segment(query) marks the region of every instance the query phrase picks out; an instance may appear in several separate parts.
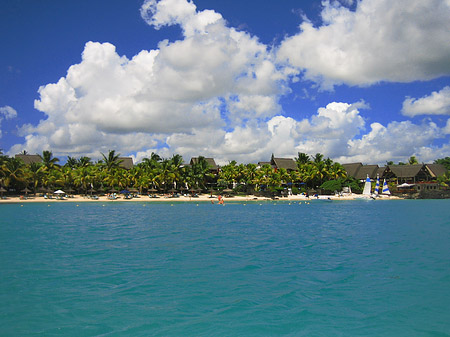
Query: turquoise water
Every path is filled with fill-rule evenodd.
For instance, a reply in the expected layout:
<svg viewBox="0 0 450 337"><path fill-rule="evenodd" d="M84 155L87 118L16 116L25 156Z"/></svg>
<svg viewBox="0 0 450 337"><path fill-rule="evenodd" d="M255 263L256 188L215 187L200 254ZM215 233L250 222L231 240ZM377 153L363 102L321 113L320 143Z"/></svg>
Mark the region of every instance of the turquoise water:
<svg viewBox="0 0 450 337"><path fill-rule="evenodd" d="M20 204L0 205L0 336L440 336L450 336L450 200L406 200L402 201L362 201L294 203L228 203L224 206L201 203L102 203Z"/></svg>

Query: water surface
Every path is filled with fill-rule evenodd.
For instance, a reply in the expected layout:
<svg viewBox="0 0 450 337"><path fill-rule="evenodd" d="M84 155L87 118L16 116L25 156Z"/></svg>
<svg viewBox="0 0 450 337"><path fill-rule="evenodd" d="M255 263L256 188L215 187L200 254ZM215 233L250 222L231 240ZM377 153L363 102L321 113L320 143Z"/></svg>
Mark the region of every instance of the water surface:
<svg viewBox="0 0 450 337"><path fill-rule="evenodd" d="M441 336L450 336L450 205L448 200L406 200L402 201L336 201L229 203L224 206L203 203L56 203L0 205L0 336Z"/></svg>

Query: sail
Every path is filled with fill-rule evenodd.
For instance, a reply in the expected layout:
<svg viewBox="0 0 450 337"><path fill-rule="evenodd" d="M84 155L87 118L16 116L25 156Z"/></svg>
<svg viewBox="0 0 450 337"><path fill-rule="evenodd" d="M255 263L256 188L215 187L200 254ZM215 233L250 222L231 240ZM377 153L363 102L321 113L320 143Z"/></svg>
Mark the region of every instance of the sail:
<svg viewBox="0 0 450 337"><path fill-rule="evenodd" d="M371 181L368 175L367 176L366 181L364 187L364 189L362 194L365 195L366 195L370 196L371 192Z"/></svg>
<svg viewBox="0 0 450 337"><path fill-rule="evenodd" d="M379 179L379 175L377 173L377 178L376 182L375 191L374 190L375 195L378 195L379 193L380 183Z"/></svg>
<svg viewBox="0 0 450 337"><path fill-rule="evenodd" d="M391 193L388 187L386 180L384 179L382 194L386 194L390 195Z"/></svg>

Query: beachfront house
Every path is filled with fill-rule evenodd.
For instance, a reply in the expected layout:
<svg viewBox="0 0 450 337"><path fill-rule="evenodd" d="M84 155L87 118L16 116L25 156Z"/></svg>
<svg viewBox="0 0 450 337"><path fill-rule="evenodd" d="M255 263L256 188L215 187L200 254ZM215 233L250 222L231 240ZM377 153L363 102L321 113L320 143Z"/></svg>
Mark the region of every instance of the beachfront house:
<svg viewBox="0 0 450 337"><path fill-rule="evenodd" d="M414 184L421 181L429 181L431 177L427 172L424 164L416 164L412 165L388 165L385 174L384 178L385 178L391 181L395 180L397 184L407 183L408 184Z"/></svg>
<svg viewBox="0 0 450 337"><path fill-rule="evenodd" d="M445 174L446 170L444 166L440 164L416 164L414 165L389 165L386 169L384 176L385 178L391 180L395 180L399 184L406 183L411 184L415 184L421 182L429 182L435 180L439 177Z"/></svg>

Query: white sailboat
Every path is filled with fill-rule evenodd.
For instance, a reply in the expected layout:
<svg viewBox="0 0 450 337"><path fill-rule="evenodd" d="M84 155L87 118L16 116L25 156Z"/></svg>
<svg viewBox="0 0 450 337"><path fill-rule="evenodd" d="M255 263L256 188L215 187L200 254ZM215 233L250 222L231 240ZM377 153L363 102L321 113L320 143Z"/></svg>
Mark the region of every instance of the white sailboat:
<svg viewBox="0 0 450 337"><path fill-rule="evenodd" d="M367 176L364 187L362 195L363 194L365 196L370 197L371 193L371 181L369 177L369 175L367 175Z"/></svg>
<svg viewBox="0 0 450 337"><path fill-rule="evenodd" d="M375 197L378 197L379 193L380 186L379 175L378 173L377 176L377 177L375 189L374 193Z"/></svg>
<svg viewBox="0 0 450 337"><path fill-rule="evenodd" d="M388 185L386 181L386 179L384 179L383 187L382 192L383 195L391 195L391 193L388 187Z"/></svg>

